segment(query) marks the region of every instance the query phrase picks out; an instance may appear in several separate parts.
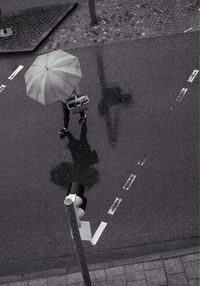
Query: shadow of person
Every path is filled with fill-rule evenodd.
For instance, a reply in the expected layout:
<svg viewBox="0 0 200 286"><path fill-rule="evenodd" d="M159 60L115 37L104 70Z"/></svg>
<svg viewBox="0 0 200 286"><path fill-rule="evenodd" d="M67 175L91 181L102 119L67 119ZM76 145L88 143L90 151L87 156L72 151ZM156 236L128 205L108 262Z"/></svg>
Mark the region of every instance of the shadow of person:
<svg viewBox="0 0 200 286"><path fill-rule="evenodd" d="M66 147L70 150L73 162L74 163L67 162L63 162L56 167L52 169L50 173L51 181L52 182L62 187L67 190L69 186L69 183L75 181L79 182L84 185L86 190L89 190L91 187L100 182L99 174L97 170L92 166L99 162L98 156L96 151L91 149L91 147L87 139L87 123L83 124L81 129L80 138L78 139L75 138L74 135L69 132L65 135L69 140Z"/></svg>

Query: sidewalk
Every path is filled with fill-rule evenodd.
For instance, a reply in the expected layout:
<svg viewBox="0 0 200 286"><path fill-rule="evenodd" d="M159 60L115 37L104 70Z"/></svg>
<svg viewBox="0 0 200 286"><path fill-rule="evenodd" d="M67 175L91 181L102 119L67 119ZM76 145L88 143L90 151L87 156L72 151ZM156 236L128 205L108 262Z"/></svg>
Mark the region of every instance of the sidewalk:
<svg viewBox="0 0 200 286"><path fill-rule="evenodd" d="M125 40L142 39L164 35L190 32L199 30L199 12L198 10L199 0L177 0L173 1L161 0L156 1L148 0L137 0L133 1L129 0L106 0L104 1L96 1L96 12L98 21L98 25L92 27L90 24L90 17L88 5L87 3L79 4L77 8L60 24L42 45L38 47L37 52L43 52L54 49L69 49L79 47L84 47L99 44L116 42Z"/></svg>
<svg viewBox="0 0 200 286"><path fill-rule="evenodd" d="M159 286L163 285L172 286L200 286L200 248L198 247L191 248L156 254L122 260L118 260L99 264L88 265L89 269L92 285L97 286ZM63 269L56 269L44 272L24 274L24 275L4 277L0 278L0 285L3 286L83 286L82 274L77 270L61 268Z"/></svg>

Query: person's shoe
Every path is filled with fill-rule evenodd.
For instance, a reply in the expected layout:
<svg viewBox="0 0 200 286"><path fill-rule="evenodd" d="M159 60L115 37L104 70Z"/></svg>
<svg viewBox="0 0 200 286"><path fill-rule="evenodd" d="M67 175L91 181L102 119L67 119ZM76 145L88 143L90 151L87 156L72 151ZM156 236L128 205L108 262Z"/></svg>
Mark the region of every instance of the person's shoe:
<svg viewBox="0 0 200 286"><path fill-rule="evenodd" d="M83 124L86 120L86 116L87 115L83 116L79 119L78 123L79 121L79 124Z"/></svg>
<svg viewBox="0 0 200 286"><path fill-rule="evenodd" d="M57 132L60 134L64 134L68 132L69 131L68 128L63 127L62 129Z"/></svg>

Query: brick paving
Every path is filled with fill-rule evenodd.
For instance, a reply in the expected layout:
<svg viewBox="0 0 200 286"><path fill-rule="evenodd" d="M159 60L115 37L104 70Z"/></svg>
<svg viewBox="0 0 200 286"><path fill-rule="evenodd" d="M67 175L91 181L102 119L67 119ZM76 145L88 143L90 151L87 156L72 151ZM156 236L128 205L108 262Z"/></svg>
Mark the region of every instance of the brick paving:
<svg viewBox="0 0 200 286"><path fill-rule="evenodd" d="M163 285L168 286L200 286L200 247L193 247L193 248L178 250L166 253L155 254L137 258L127 259L117 261L118 266L113 266L116 261L106 263L94 264L88 266L92 285L97 286L159 286ZM0 285L3 286L80 286L84 284L81 272L70 273L66 268L66 274L61 274L64 270L55 269L48 272L48 277L45 277L42 272L36 275L35 279L24 279L25 275L22 275L21 278L15 276L16 281L14 281L9 277L0 278ZM28 274L30 277L35 275ZM8 282L12 280L14 282Z"/></svg>
<svg viewBox="0 0 200 286"><path fill-rule="evenodd" d="M65 5L53 5L22 10L10 15L5 15L1 17L0 28L12 28L13 35L8 37L0 37L0 52L10 52L29 51L33 51L67 14L74 8L76 3L69 3Z"/></svg>
<svg viewBox="0 0 200 286"><path fill-rule="evenodd" d="M199 30L199 16L198 5L199 1L195 0L176 0L172 1L164 0L159 0L155 1L149 0L109 0L105 1L96 2L96 12L98 21L97 25L91 26L89 9L87 3L81 4L59 25L44 44L39 47L38 52L43 52L51 49L84 47L101 43L108 43L122 40L143 38L154 37L167 34L182 33L187 30L192 31Z"/></svg>

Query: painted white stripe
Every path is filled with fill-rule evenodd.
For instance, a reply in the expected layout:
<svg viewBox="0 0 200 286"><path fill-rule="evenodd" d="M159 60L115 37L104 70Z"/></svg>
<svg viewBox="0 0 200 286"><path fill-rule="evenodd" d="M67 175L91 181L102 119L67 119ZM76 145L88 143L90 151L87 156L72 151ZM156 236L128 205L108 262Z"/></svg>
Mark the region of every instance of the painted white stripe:
<svg viewBox="0 0 200 286"><path fill-rule="evenodd" d="M109 211L108 210L108 214L113 215L117 209L122 199L118 198L116 198Z"/></svg>
<svg viewBox="0 0 200 286"><path fill-rule="evenodd" d="M11 80L25 67L21 65L19 66L18 67L18 68L7 78Z"/></svg>
<svg viewBox="0 0 200 286"><path fill-rule="evenodd" d="M191 30L192 29L194 28L192 27L191 27L187 29L183 32L185 33Z"/></svg>
<svg viewBox="0 0 200 286"><path fill-rule="evenodd" d="M2 84L0 87L0 92L2 92L6 86L7 85Z"/></svg>
<svg viewBox="0 0 200 286"><path fill-rule="evenodd" d="M145 157L142 161L142 159L138 161L137 165L143 166L146 160L146 159Z"/></svg>
<svg viewBox="0 0 200 286"><path fill-rule="evenodd" d="M124 189L128 190L134 181L136 177L136 175L132 174L131 174L126 182L123 187L123 189Z"/></svg>
<svg viewBox="0 0 200 286"><path fill-rule="evenodd" d="M188 79L188 82L192 83L199 71L200 70L196 70L196 68L192 73Z"/></svg>
<svg viewBox="0 0 200 286"><path fill-rule="evenodd" d="M98 241L105 228L107 225L107 223L102 221L99 226L94 235L91 241L92 246L93 245L97 245L96 244Z"/></svg>
<svg viewBox="0 0 200 286"><path fill-rule="evenodd" d="M186 93L188 89L186 88L182 88L179 94L176 99L176 101L177 101L181 102Z"/></svg>

